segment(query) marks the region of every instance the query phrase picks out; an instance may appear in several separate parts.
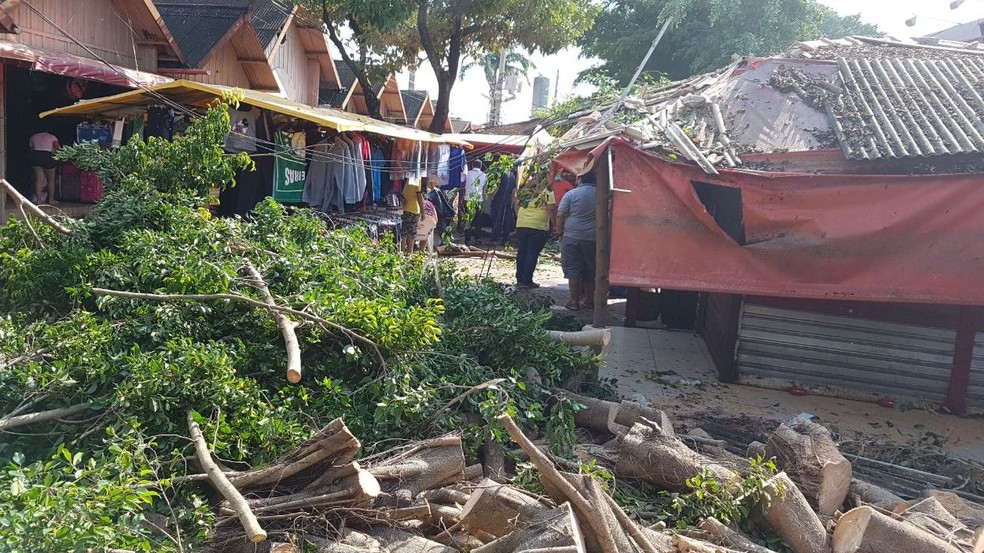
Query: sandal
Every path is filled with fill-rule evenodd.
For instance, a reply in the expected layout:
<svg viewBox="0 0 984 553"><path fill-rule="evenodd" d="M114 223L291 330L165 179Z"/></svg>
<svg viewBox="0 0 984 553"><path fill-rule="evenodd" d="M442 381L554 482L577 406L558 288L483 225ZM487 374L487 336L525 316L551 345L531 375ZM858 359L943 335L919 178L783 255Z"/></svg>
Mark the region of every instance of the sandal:
<svg viewBox="0 0 984 553"><path fill-rule="evenodd" d="M578 304L572 302L568 302L564 307L568 310L573 311L578 311L580 308Z"/></svg>

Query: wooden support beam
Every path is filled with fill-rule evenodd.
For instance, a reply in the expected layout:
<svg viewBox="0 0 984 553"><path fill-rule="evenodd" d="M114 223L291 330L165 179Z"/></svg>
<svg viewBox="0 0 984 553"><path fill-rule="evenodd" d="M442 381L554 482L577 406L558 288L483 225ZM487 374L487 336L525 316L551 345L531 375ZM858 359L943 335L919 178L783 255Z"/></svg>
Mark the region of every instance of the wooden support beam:
<svg viewBox="0 0 984 553"><path fill-rule="evenodd" d="M970 382L971 365L973 356L978 319L978 309L971 306L963 306L961 310L956 334L953 361L948 391L944 405L947 409L956 414L966 414L966 397Z"/></svg>
<svg viewBox="0 0 984 553"><path fill-rule="evenodd" d="M596 210L595 214L596 236L596 261L594 303L594 308L592 325L596 328L605 328L608 324L608 317L607 304L609 288L609 275L611 256L610 240L611 234L611 217L610 206L612 182L612 151L609 147L595 166L596 184Z"/></svg>

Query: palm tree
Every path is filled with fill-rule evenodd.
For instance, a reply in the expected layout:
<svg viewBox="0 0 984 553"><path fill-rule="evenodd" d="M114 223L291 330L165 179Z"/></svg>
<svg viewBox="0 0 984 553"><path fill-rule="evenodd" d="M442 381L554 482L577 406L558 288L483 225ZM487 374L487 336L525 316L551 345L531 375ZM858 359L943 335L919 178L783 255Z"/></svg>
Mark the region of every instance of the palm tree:
<svg viewBox="0 0 984 553"><path fill-rule="evenodd" d="M486 54L463 65L460 71L460 78L463 79L465 74L473 68L478 68L482 69L489 87L490 108L488 125L500 125L501 103L514 98L504 98L502 92L498 87L501 83L499 74L502 52L495 52ZM506 50L503 71L502 80L508 77L515 77L522 78L529 85L529 79L528 74L534 67L530 58L521 52Z"/></svg>

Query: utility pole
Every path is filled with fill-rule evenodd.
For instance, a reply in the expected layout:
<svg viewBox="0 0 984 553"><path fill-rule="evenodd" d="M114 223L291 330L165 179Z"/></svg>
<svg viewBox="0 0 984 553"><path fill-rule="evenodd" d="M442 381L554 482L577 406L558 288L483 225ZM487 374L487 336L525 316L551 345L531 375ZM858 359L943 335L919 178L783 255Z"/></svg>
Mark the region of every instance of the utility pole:
<svg viewBox="0 0 984 553"><path fill-rule="evenodd" d="M503 99L503 89L506 66L507 49L502 49L499 54L499 60L494 89L490 97L490 105L488 121L488 126L497 126L501 124L501 110Z"/></svg>

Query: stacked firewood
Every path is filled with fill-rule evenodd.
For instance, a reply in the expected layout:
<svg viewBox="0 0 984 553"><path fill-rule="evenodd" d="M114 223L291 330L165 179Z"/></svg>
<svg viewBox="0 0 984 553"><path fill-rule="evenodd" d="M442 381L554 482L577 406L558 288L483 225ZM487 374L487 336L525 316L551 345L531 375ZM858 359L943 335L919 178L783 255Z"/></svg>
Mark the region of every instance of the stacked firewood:
<svg viewBox="0 0 984 553"><path fill-rule="evenodd" d="M417 442L396 452L356 462L360 444L339 418L277 463L245 472L222 474L234 490L216 484L216 476L209 470L209 479L226 500L218 504L214 551L248 551L344 553L357 551L449 553L461 550L482 553L524 552L528 553L629 552L766 553L773 551L715 519L708 518L697 528L679 534L633 521L593 477L559 469L551 456L529 439L506 414L498 421L538 471L545 496L537 496L510 484L503 469L502 449L488 443L481 464L467 465L460 437L450 436ZM984 552L984 507L950 493L934 491L908 502L877 486L852 477L852 467L822 426L805 421L781 426L764 443L752 444L752 453L772 457L782 471L764 484L770 501L759 523L763 530L781 537L794 553L913 553L917 552L972 553ZM738 481L749 465L747 457L728 452L724 442L699 431L677 436L666 413L632 402L617 403L571 396L588 407L576 414L576 423L604 445L591 448L592 458L611 469L619 478L642 481L670 491L688 492L687 479L710 472L720 481ZM578 467L560 461L562 468Z"/></svg>

